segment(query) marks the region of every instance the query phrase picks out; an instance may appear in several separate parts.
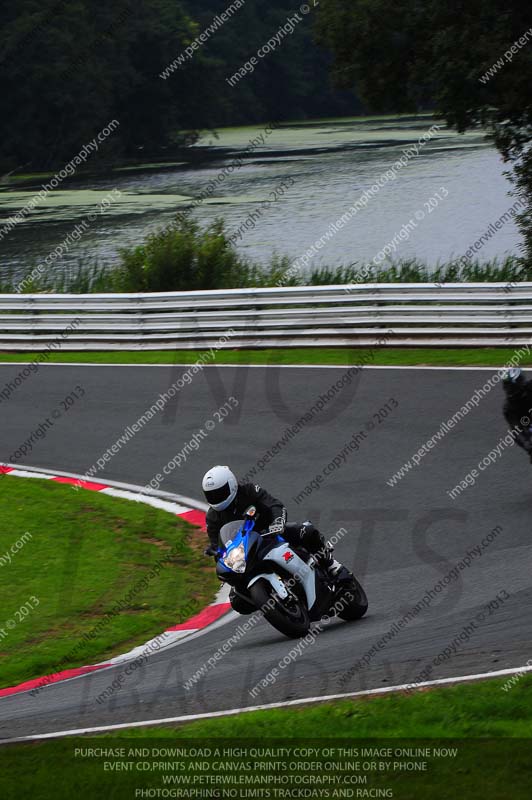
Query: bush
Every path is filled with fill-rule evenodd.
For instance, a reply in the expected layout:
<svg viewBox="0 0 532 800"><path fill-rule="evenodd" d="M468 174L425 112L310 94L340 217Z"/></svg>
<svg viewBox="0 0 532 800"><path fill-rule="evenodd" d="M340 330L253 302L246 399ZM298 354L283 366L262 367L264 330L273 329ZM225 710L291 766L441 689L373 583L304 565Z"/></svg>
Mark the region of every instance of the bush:
<svg viewBox="0 0 532 800"><path fill-rule="evenodd" d="M218 220L203 231L195 221L186 220L173 227L148 236L144 244L131 248L125 248L120 251L121 263L116 269L116 278L123 291L137 291L152 292L234 288L252 285L258 278L258 268L239 255L227 236L223 221Z"/></svg>
<svg viewBox="0 0 532 800"><path fill-rule="evenodd" d="M378 283L520 282L532 280L532 266L526 260L513 256L487 262L455 260L431 268L416 259L388 262L378 267L353 264L343 266L314 268L308 275L290 273L291 258L274 254L266 267L252 262L240 254L226 232L224 221L219 219L203 230L196 221L180 218L173 226L150 235L139 246L120 249L120 263L108 269L82 258L73 269L54 272L51 277L38 275L24 284L23 292L89 293L94 292L161 292L280 286L353 284L373 282ZM15 292L18 283L8 276L0 284L0 291Z"/></svg>

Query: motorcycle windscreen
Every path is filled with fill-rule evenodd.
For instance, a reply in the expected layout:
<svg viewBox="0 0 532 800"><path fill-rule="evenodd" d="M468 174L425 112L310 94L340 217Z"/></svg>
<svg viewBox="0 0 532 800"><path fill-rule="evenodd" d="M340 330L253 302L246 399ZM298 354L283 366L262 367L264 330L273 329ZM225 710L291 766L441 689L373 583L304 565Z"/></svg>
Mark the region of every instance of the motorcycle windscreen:
<svg viewBox="0 0 532 800"><path fill-rule="evenodd" d="M225 546L228 542L233 540L236 536L239 530L243 527L244 523L243 520L231 522L226 524L221 528L219 536L221 544Z"/></svg>

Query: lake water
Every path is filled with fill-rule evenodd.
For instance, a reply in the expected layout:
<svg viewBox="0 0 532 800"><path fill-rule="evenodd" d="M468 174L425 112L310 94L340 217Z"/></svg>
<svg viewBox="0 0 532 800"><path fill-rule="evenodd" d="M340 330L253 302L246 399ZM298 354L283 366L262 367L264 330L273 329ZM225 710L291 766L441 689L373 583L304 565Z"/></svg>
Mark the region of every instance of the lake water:
<svg viewBox="0 0 532 800"><path fill-rule="evenodd" d="M139 243L148 232L166 224L204 192L209 197L191 213L204 224L223 216L230 231L243 231L237 247L251 258L265 263L274 251L297 259L400 157L404 149L416 143L435 121L426 116L414 118L379 117L286 125L266 134L263 126L222 130L217 138L209 133L195 147L195 166L179 164L166 170L155 166L141 171L115 170L103 178L86 179L53 191L0 242L0 270L18 275L45 259L89 213L95 216L79 241L70 244L62 263L73 263L80 257L109 265L115 261L120 247ZM513 203L501 159L481 131L460 135L442 128L399 170L394 180L386 180L367 205L324 246L311 263L331 265L369 262L412 218L417 220L415 228L396 250L397 257L416 256L432 265L464 253ZM485 244L479 256L483 259L519 252L520 236L511 220ZM10 186L0 192L0 227L35 195L40 185L20 191ZM223 177L221 172L262 135L242 164ZM449 193L429 211L426 205L437 194ZM103 210L99 206L114 188L120 190ZM260 204L278 195L267 207ZM255 210L255 220L244 226Z"/></svg>

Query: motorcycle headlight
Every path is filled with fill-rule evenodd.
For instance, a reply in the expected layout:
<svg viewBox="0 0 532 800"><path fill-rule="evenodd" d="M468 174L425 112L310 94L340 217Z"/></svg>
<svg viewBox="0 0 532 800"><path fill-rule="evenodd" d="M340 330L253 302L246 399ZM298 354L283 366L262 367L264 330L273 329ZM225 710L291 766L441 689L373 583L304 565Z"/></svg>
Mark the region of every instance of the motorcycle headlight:
<svg viewBox="0 0 532 800"><path fill-rule="evenodd" d="M231 550L223 559L223 561L228 568L237 573L244 573L246 566L246 561L245 548L243 542L241 544Z"/></svg>

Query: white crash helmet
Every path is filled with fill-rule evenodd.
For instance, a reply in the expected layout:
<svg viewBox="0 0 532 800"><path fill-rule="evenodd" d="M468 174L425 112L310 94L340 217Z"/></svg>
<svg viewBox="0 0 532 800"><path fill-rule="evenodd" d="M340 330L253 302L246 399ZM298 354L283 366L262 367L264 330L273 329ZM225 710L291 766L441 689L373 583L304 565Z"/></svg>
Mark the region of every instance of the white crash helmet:
<svg viewBox="0 0 532 800"><path fill-rule="evenodd" d="M513 368L504 369L501 373L501 378L504 384L518 384L524 381L524 376L521 368L517 367L511 367Z"/></svg>
<svg viewBox="0 0 532 800"><path fill-rule="evenodd" d="M501 372L501 376L503 387L506 392L509 396L516 396L522 392L526 386L526 382L522 369L517 367L511 367L513 368L506 369Z"/></svg>
<svg viewBox="0 0 532 800"><path fill-rule="evenodd" d="M217 511L221 511L227 508L233 501L237 495L238 487L238 482L236 477L228 466L222 466L218 465L210 469L205 475L202 482L202 486L205 497L210 506Z"/></svg>

